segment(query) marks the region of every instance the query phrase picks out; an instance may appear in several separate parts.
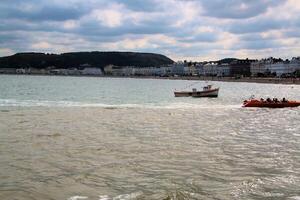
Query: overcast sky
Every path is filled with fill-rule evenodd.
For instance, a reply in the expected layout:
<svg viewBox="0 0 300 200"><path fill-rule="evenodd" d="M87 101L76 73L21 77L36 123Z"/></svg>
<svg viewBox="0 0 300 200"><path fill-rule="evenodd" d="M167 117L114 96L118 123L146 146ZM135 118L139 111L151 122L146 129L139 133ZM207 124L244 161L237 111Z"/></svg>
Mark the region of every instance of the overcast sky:
<svg viewBox="0 0 300 200"><path fill-rule="evenodd" d="M131 51L161 53L175 60L191 60L196 61L213 60L227 57L252 58L276 57L289 58L300 55L300 0L294 0L0 0L0 56L10 55L19 52L39 52L60 53L74 51Z"/></svg>

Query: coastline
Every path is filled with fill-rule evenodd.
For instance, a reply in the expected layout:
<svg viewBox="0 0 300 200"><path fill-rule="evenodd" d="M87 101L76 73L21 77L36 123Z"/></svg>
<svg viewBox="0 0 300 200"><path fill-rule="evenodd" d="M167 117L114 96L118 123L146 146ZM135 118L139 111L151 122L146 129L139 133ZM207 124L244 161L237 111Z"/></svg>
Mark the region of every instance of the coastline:
<svg viewBox="0 0 300 200"><path fill-rule="evenodd" d="M240 78L230 77L202 77L189 76L185 77L152 77L152 78L176 80L191 80L210 81L230 82L241 82L252 83L271 84L291 84L300 85L300 79L292 78L270 78L250 77L244 77Z"/></svg>
<svg viewBox="0 0 300 200"><path fill-rule="evenodd" d="M29 75L30 76L52 76L73 77L92 77L97 78L95 77L108 78L125 78L146 79L152 79L173 80L189 80L210 81L231 82L242 82L251 83L272 84L287 84L300 85L300 78L273 78L267 77L269 78L255 77L243 77L239 78L231 77L216 77L200 76L202 77L196 76L180 76L176 77L172 76L168 77L152 76L114 76L104 75L106 76L100 75L102 76L96 75L61 75L39 74L8 74L2 73L1 75L25 76Z"/></svg>
<svg viewBox="0 0 300 200"><path fill-rule="evenodd" d="M173 80L192 80L197 81L195 80L202 81L209 81L230 82L253 83L268 84L277 84L300 85L300 78L270 78L250 77L245 77L236 79L235 77L205 77L189 76L173 77L169 77L149 76L102 76L100 77L109 78L125 78L146 79L152 79Z"/></svg>

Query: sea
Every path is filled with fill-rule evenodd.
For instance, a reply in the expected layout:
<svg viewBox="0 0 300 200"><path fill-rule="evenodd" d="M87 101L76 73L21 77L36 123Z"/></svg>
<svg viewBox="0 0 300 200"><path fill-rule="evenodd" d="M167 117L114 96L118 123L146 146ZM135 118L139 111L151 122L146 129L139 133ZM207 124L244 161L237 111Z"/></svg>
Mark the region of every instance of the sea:
<svg viewBox="0 0 300 200"><path fill-rule="evenodd" d="M243 101L253 95L259 98L286 98L290 100L300 100L300 85L265 84L225 82L153 79L88 77L10 75L0 75L0 200L178 200L193 199L197 200L268 199L276 199L300 200L300 108L283 108L279 109L259 108L242 108ZM200 89L208 83L220 88L219 98L195 98L187 97L175 98L173 92L177 90L196 88Z"/></svg>

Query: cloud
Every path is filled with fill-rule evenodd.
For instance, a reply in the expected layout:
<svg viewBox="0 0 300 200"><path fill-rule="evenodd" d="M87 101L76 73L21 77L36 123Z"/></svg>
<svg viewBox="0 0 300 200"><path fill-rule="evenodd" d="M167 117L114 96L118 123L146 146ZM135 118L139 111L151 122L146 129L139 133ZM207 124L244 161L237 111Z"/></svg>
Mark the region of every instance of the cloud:
<svg viewBox="0 0 300 200"><path fill-rule="evenodd" d="M79 23L77 21L73 20L66 20L68 21L64 21L62 25L64 29L68 30L78 28L79 27Z"/></svg>
<svg viewBox="0 0 300 200"><path fill-rule="evenodd" d="M281 20L274 20L266 18L260 18L256 19L253 19L245 21L239 21L235 23L232 23L229 27L229 31L233 33L241 34L246 33L254 33L267 31L271 30L282 29L289 26L289 22Z"/></svg>
<svg viewBox="0 0 300 200"><path fill-rule="evenodd" d="M46 50L50 49L51 45L47 42L40 42L38 43L32 44L32 48L34 49L41 50Z"/></svg>
<svg viewBox="0 0 300 200"><path fill-rule="evenodd" d="M286 0L253 0L249 1L241 0L220 0L208 1L202 0L201 3L202 6L205 11L205 15L213 17L221 18L225 18L242 19L254 17L264 13L265 12L270 8L271 8L279 4L281 4Z"/></svg>
<svg viewBox="0 0 300 200"><path fill-rule="evenodd" d="M161 1L153 0L142 0L144 1L138 0L126 0L128 1L120 0L116 0L117 3L126 5L127 8L133 11L138 12L153 12L159 9Z"/></svg>
<svg viewBox="0 0 300 200"><path fill-rule="evenodd" d="M122 5L114 4L109 7L110 8L102 9L97 9L92 11L92 17L96 19L98 21L103 25L112 28L117 27L122 25L123 20L125 17L122 11Z"/></svg>
<svg viewBox="0 0 300 200"><path fill-rule="evenodd" d="M12 50L8 48L0 48L0 55L9 55L13 54L13 50Z"/></svg>
<svg viewBox="0 0 300 200"><path fill-rule="evenodd" d="M286 55L290 53L290 57L300 55L299 47L300 29L300 7L297 0L216 0L212 1L198 0L116 0L107 1L103 0L54 0L50 1L44 0L1 0L0 5L0 43L1 47L0 56L26 51L37 51L59 53L70 51L118 50L127 51L144 51L164 54L174 59L190 58L201 60L210 58L214 60L219 58L239 56L256 58L272 55Z"/></svg>
<svg viewBox="0 0 300 200"><path fill-rule="evenodd" d="M27 1L21 2L18 1L10 3L4 3L0 5L1 12L0 16L4 19L15 19L31 21L61 21L73 19L78 19L84 14L86 10L77 6L68 6L57 4L50 4L43 1L38 2L32 1Z"/></svg>

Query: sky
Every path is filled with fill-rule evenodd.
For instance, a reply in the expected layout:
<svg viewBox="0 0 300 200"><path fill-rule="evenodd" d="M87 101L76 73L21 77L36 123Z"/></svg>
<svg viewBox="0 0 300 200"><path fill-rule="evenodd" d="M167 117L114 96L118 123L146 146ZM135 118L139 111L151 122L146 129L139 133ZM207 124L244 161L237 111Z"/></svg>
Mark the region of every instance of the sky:
<svg viewBox="0 0 300 200"><path fill-rule="evenodd" d="M208 60L213 60L230 57L259 59L269 57L291 58L300 55L300 0L295 0L0 0L0 56L6 56L21 52L61 53L79 51L126 51L160 53L165 55L176 61L181 60L203 61Z"/></svg>

